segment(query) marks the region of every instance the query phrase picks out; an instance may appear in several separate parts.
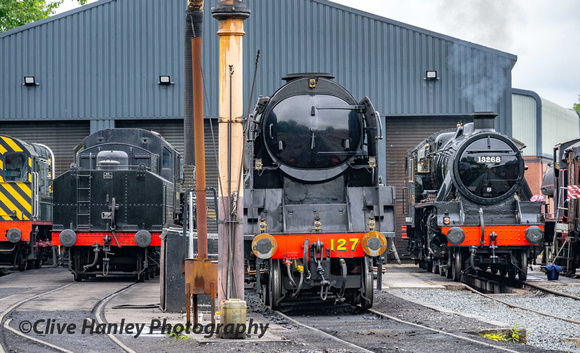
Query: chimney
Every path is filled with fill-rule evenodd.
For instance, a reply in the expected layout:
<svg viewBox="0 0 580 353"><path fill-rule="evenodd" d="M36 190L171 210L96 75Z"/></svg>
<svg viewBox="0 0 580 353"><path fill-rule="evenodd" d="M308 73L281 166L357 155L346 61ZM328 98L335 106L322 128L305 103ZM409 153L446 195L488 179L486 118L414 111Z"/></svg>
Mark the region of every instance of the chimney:
<svg viewBox="0 0 580 353"><path fill-rule="evenodd" d="M474 122L474 130L495 130L495 125L494 121L498 114L491 112L474 112L471 116Z"/></svg>

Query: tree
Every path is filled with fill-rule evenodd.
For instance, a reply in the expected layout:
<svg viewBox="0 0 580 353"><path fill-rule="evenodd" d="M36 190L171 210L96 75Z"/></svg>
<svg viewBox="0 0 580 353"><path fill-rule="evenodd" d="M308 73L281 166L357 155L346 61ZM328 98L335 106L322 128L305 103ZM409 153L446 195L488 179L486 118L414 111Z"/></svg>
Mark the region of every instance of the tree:
<svg viewBox="0 0 580 353"><path fill-rule="evenodd" d="M579 113L580 113L580 96L579 94L578 103L574 103L573 108L574 109Z"/></svg>
<svg viewBox="0 0 580 353"><path fill-rule="evenodd" d="M45 18L53 14L58 7L63 3L63 0L56 0L52 1L42 0L0 0L0 32L3 32L13 28L17 27ZM87 0L77 0L79 4L83 5L86 4Z"/></svg>

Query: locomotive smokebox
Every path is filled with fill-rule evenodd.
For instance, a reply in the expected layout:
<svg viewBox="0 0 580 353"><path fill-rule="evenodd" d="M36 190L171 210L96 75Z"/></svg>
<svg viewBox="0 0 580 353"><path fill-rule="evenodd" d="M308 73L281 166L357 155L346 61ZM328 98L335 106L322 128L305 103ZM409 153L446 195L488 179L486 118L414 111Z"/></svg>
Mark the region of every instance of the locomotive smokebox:
<svg viewBox="0 0 580 353"><path fill-rule="evenodd" d="M474 112L471 116L474 121L474 130L495 130L495 125L494 121L498 114L491 112Z"/></svg>

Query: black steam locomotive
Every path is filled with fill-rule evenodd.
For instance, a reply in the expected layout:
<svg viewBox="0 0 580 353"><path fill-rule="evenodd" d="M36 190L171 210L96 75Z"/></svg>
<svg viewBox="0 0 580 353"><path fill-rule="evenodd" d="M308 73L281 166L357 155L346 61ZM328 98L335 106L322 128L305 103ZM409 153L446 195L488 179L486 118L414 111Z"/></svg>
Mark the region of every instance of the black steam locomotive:
<svg viewBox="0 0 580 353"><path fill-rule="evenodd" d="M284 299L296 298L305 294L317 295L323 300L330 298L347 301L369 308L373 301L373 259L378 257L386 250L387 238L394 238L394 188L379 184L377 164L377 141L382 134L379 116L367 97L358 103L348 91L333 81L330 74L293 74L285 77L286 83L270 97L260 97L248 126L245 153L244 213L245 219L245 257L259 294L268 305L276 309Z"/></svg>
<svg viewBox="0 0 580 353"><path fill-rule="evenodd" d="M86 137L75 149L75 161L69 170L54 180L54 199L53 244L65 246L68 257L68 266L76 281L99 275L132 275L143 280L155 275L159 268L160 235L164 225L175 223L175 210L179 209L180 191L178 184L182 177L181 160L180 154L157 133L140 129L105 129Z"/></svg>
<svg viewBox="0 0 580 353"><path fill-rule="evenodd" d="M495 113L476 113L472 115L474 122L463 125L454 130L445 130L434 134L409 151L406 167L409 193L406 204L409 215L406 220L409 240L407 250L421 267L432 270L458 281L463 271L490 271L514 279L516 274L522 282L527 277L528 253L533 246L543 241L543 222L540 203L528 201L532 195L524 177L524 161L519 148L512 140L494 130Z"/></svg>
<svg viewBox="0 0 580 353"><path fill-rule="evenodd" d="M54 172L54 155L48 147L37 143L29 143L12 137L0 135L0 264L17 267L20 271L33 267L40 267L43 261L50 256L52 247L50 233L52 218L52 196L51 183Z"/></svg>

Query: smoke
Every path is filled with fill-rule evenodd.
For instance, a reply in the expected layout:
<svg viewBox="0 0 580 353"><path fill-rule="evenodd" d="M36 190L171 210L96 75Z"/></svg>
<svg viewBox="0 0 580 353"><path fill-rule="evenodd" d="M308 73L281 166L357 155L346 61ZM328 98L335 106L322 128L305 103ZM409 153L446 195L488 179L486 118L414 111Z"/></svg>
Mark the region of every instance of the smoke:
<svg viewBox="0 0 580 353"><path fill-rule="evenodd" d="M446 0L441 3L438 9L439 16L450 26L462 28L462 34L461 39L468 40L486 46L505 51L509 51L513 46L513 27L522 21L520 14L523 13L517 7L516 3L512 1L498 0L488 0L484 1L474 0Z"/></svg>
<svg viewBox="0 0 580 353"><path fill-rule="evenodd" d="M504 94L507 87L507 78L510 73L510 60L502 57L497 57L488 53L482 52L480 49L472 48L460 43L454 43L449 54L447 64L451 71L457 76L457 80L461 97L467 100L473 107L473 111L497 111L499 100Z"/></svg>
<svg viewBox="0 0 580 353"><path fill-rule="evenodd" d="M471 41L481 45L505 51L509 50L513 45L512 27L522 20L516 17L519 12L515 2L500 0L479 1L475 0L445 0L437 11L441 16L445 15L445 21L450 25L462 28L462 35L460 39ZM488 54L460 43L454 43L448 57L448 67L458 78L460 95L472 105L474 111L496 111L500 99L504 94L508 84L507 79L511 73L510 60Z"/></svg>

